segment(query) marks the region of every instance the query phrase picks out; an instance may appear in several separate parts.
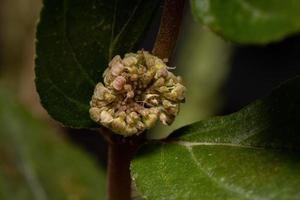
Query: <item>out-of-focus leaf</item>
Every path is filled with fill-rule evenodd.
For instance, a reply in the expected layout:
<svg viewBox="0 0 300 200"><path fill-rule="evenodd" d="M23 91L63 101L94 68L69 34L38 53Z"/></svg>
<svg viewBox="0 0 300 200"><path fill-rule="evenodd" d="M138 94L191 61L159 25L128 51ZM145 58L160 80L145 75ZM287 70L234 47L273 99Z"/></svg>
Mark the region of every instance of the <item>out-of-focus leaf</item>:
<svg viewBox="0 0 300 200"><path fill-rule="evenodd" d="M231 40L241 43L266 43L279 40L289 35L300 31L300 22L299 24L300 16L300 1L294 0L230 0L191 0L192 7L194 16L202 23L210 27L214 31Z"/></svg>
<svg viewBox="0 0 300 200"><path fill-rule="evenodd" d="M12 98L9 92L4 91L0 87L0 200L30 200L34 199L45 200L88 199L105 199L105 176L103 171L97 168L95 163L86 155L72 145L65 142L59 138L44 124L35 118L21 105Z"/></svg>
<svg viewBox="0 0 300 200"><path fill-rule="evenodd" d="M248 106L236 113L227 116L214 118L183 127L174 132L169 139L144 146L132 163L131 168L132 177L139 192L147 199L155 200L168 199L190 199L280 199L297 200L300 196L300 76L285 83L275 90L271 95Z"/></svg>
<svg viewBox="0 0 300 200"><path fill-rule="evenodd" d="M36 71L36 85L43 105L52 117L67 126L76 127L92 127L97 125L91 121L88 112L90 99L95 85L101 80L102 74L112 56L118 54L122 55L133 50L136 46L148 25L155 10L156 10L159 0L91 0L87 1L83 0L44 0L44 6L42 10L37 32L37 46Z"/></svg>

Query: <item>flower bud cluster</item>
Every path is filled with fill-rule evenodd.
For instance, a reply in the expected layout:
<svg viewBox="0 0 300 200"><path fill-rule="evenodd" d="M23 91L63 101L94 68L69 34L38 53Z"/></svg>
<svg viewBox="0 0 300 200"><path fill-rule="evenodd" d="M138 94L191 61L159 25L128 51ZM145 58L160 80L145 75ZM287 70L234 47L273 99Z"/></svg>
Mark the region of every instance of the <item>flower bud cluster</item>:
<svg viewBox="0 0 300 200"><path fill-rule="evenodd" d="M168 71L168 66L160 59L145 51L139 51L136 53L127 53L123 59L118 55L113 58L109 64L109 66L103 74L104 84L100 83L97 84L90 102L90 117L96 122L110 129L116 133L125 136L129 136L140 133L147 129L152 128L158 119L165 125L170 125L174 120L179 111L179 104L185 100L185 92L186 88L182 85L182 81L179 76L175 76L172 72Z"/></svg>

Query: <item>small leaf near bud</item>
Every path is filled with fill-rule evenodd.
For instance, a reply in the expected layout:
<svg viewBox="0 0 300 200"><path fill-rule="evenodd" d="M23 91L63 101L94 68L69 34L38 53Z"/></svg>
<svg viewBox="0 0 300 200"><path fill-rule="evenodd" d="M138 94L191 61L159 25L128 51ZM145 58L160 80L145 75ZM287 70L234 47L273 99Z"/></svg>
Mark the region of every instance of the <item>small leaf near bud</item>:
<svg viewBox="0 0 300 200"><path fill-rule="evenodd" d="M145 51L139 51L136 53L127 53L123 59L118 55L113 58L109 64L103 75L104 81L104 86L101 82L97 84L91 101L90 115L91 119L104 126L116 133L125 136L125 137L142 133L144 130L152 128L158 119L165 125L170 125L174 120L179 111L179 104L185 100L185 88L182 84L181 77L175 76L172 72L168 71L169 68L161 58L156 57Z"/></svg>

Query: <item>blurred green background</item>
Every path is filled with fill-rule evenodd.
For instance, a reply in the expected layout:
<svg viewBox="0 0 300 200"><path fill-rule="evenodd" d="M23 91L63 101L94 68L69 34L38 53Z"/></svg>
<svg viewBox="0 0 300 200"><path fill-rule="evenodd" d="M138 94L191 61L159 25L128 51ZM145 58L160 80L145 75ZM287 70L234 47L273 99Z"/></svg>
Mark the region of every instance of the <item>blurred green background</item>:
<svg viewBox="0 0 300 200"><path fill-rule="evenodd" d="M45 181L37 184L39 177L51 176L51 171L43 170L47 168L42 163L48 160L42 156L52 155L49 161L56 162L62 162L58 159L54 159L56 154L43 152L48 155L32 155L44 145L36 146L37 142L32 144L32 140L46 141L43 130L37 137L35 131L30 131L31 122L25 120L38 121L33 123L41 124L48 134L53 134L60 141L67 142L67 147L56 146L62 149L66 148L65 153L66 158L65 171L70 170L70 176L76 175L76 170L80 170L84 174L92 170L96 177L102 177L104 182L104 170L106 163L107 146L98 132L89 130L76 130L65 128L50 118L46 111L41 107L34 83L35 29L42 4L41 0L0 0L0 84L3 91L7 89L8 93L1 93L0 118L7 122L19 119L15 123L7 124L0 126L0 182L0 196L7 197L8 193L2 195L3 191L17 192L20 196L15 196L15 199L23 199L22 194L26 196L25 189L11 185L5 189L2 183L9 180L17 173L21 173L20 178L15 180L20 184L25 184L26 180L33 184L31 189L33 194L38 195L43 199L43 192L39 192L39 184L45 185ZM277 84L300 73L300 62L299 58L300 46L300 37L296 35L279 42L263 46L238 45L225 40L194 21L188 4L185 10L183 22L172 65L176 67L175 72L182 76L188 90L187 94L186 103L182 105L180 113L174 124L168 127L158 125L147 134L151 138L160 138L165 137L177 128L212 116L231 113L239 109L254 100L265 95ZM140 46L149 50L159 24L160 9L154 19L151 30ZM26 173L22 175L22 170L19 157L30 160L28 167L36 170L36 178L26 178ZM68 199L85 199L85 191L74 197L72 187L77 188L73 190L80 191L80 186L67 181L71 189L66 191L70 193ZM14 97L9 98L5 96L15 96L22 105L20 109L25 107L25 116L14 112L10 116L9 110L16 110ZM91 163L75 169L71 166L77 165L81 161L74 161L77 152ZM13 159L8 168L16 165L16 172L6 172L9 155ZM46 192L55 191L52 184L46 184ZM19 153L13 152L7 153L8 149L18 147ZM22 155L23 146L29 149L24 158ZM93 179L84 180L87 185L93 183ZM98 187L104 188L100 180ZM52 146L55 150L55 142L51 142ZM12 104L6 105L7 100ZM91 190L98 190L92 186ZM65 199L64 196L56 199Z"/></svg>

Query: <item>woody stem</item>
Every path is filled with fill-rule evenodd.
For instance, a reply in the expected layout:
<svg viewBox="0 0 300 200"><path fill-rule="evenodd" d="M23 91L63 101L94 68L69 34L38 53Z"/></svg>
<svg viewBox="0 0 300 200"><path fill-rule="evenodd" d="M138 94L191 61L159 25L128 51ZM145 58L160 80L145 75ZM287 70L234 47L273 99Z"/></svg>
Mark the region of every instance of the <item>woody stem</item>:
<svg viewBox="0 0 300 200"><path fill-rule="evenodd" d="M159 30L152 52L155 55L163 59L164 58L171 58L173 52L176 45L177 39L179 34L180 26L182 19L183 12L184 8L185 0L165 0L164 2L164 6Z"/></svg>
<svg viewBox="0 0 300 200"><path fill-rule="evenodd" d="M102 128L101 131L108 143L108 155L107 178L107 200L131 200L131 186L130 167L130 163L139 146L144 143L145 139L144 138L144 133L139 136L133 136L129 138L125 138L121 136L115 134L111 132L107 128Z"/></svg>
<svg viewBox="0 0 300 200"><path fill-rule="evenodd" d="M141 136L133 136L129 138L124 138L120 136L116 135L105 129L104 133L109 145L108 162L107 193L107 199L110 200L131 200L131 187L130 166L130 162L140 145L144 143L144 134L141 134ZM164 7L159 30L154 46L153 50L153 54L161 58L170 58L174 50L177 39L179 32L183 11L185 0L165 0Z"/></svg>
<svg viewBox="0 0 300 200"><path fill-rule="evenodd" d="M107 192L108 194L108 200L121 200L119 199L127 200L131 200L131 180L129 168L130 166L130 162L133 156L136 151L138 145L132 145L125 141L126 142L120 143L116 142L109 144L108 163L108 188Z"/></svg>

